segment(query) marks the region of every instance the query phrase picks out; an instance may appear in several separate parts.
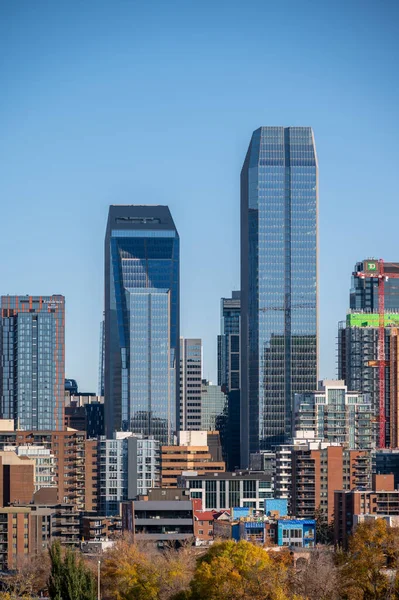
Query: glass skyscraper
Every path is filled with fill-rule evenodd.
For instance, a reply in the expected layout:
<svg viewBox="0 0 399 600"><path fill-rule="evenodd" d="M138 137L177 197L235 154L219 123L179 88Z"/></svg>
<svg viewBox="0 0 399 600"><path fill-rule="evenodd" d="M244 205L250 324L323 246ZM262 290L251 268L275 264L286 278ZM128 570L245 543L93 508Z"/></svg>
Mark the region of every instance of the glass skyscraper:
<svg viewBox="0 0 399 600"><path fill-rule="evenodd" d="M173 433L178 425L179 415L179 237L168 207L162 206L127 205L110 207L105 242L105 316L104 381L106 428L107 437L111 437L114 431L127 431L153 436L163 444L171 443Z"/></svg>
<svg viewBox="0 0 399 600"><path fill-rule="evenodd" d="M313 133L310 127L261 127L253 133L241 174L241 464L247 466L250 452L271 448L284 442L290 436L292 416L293 394L316 390L318 355L317 289L317 245L318 167Z"/></svg>
<svg viewBox="0 0 399 600"><path fill-rule="evenodd" d="M65 301L63 295L51 296L2 296L0 302L0 418L13 419L15 428L26 430L64 430L65 340Z"/></svg>

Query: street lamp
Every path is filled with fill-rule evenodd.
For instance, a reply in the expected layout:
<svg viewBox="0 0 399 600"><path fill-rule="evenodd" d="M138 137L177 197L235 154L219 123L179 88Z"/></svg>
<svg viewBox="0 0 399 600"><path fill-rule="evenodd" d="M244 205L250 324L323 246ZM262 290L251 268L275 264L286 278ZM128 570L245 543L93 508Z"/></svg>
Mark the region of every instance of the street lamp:
<svg viewBox="0 0 399 600"><path fill-rule="evenodd" d="M100 573L101 561L99 558L98 562L98 566L97 583L97 599L100 600L101 600L100 582Z"/></svg>

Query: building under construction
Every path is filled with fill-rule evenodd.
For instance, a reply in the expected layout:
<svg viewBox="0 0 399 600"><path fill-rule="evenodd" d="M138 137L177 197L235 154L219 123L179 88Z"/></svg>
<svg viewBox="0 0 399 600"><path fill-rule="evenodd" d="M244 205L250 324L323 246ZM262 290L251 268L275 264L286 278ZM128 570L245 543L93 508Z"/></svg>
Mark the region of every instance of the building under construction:
<svg viewBox="0 0 399 600"><path fill-rule="evenodd" d="M356 264L352 277L352 285L350 293L350 302L351 310L344 322L339 323L338 338L338 378L344 380L349 389L370 394L374 414L373 427L377 447L399 447L399 406L398 395L399 367L398 363L399 347L398 331L399 325L399 263L385 263L381 260L368 259Z"/></svg>

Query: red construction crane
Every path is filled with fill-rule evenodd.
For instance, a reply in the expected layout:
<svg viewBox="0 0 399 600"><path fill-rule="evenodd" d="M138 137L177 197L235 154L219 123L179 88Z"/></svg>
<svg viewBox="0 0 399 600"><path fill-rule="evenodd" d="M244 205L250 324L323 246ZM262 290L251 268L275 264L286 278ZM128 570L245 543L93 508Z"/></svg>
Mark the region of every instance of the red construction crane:
<svg viewBox="0 0 399 600"><path fill-rule="evenodd" d="M372 260L365 261L366 268L360 272L355 272L354 275L362 279L369 278L374 278L378 280L378 307L379 319L378 342L378 360L369 362L369 366L378 366L379 372L379 448L385 448L385 425L386 421L385 414L385 368L388 363L385 357L385 281L391 278L399 278L399 274L393 273L386 274L384 270L384 261L380 258L378 261Z"/></svg>

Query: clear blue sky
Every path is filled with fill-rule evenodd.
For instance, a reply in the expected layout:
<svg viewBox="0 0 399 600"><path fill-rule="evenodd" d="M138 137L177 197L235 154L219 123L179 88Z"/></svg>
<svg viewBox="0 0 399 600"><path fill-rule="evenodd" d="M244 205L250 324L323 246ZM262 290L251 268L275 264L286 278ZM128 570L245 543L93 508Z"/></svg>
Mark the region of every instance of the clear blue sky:
<svg viewBox="0 0 399 600"><path fill-rule="evenodd" d="M169 204L181 237L181 334L204 339L204 376L216 380L216 337L219 330L219 299L239 287L239 174L252 131L262 125L311 125L315 133L320 169L320 296L321 376L335 376L337 322L346 316L351 271L355 262L369 255L399 261L398 231L399 85L399 6L396 0L315 2L311 1L226 0L84 1L3 0L0 4L0 186L1 208L0 257L0 294L65 294L67 305L66 340L66 375L77 379L82 390L97 390L99 326L103 308L103 241L109 203L154 203Z"/></svg>

